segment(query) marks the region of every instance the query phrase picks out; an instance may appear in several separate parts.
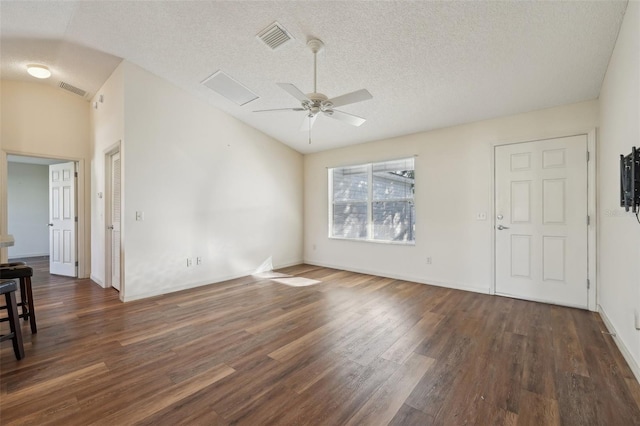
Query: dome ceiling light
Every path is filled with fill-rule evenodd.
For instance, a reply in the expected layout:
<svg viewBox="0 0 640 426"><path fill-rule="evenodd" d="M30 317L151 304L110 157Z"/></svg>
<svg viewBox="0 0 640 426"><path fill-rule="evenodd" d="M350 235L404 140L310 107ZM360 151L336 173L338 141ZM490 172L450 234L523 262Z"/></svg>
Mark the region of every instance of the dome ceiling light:
<svg viewBox="0 0 640 426"><path fill-rule="evenodd" d="M47 67L43 65L31 64L27 66L27 72L32 76L41 79L45 79L50 77L51 73L48 67Z"/></svg>

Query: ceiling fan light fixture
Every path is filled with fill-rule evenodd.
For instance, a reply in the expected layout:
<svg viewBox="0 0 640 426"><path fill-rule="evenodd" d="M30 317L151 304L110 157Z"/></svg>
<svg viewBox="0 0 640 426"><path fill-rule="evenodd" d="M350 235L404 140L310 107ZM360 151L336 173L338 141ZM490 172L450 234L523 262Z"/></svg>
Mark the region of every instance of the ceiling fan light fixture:
<svg viewBox="0 0 640 426"><path fill-rule="evenodd" d="M27 72L32 76L36 78L42 79L46 79L50 77L51 76L51 72L48 67L44 66L45 65L33 64L29 64L31 65L27 65Z"/></svg>

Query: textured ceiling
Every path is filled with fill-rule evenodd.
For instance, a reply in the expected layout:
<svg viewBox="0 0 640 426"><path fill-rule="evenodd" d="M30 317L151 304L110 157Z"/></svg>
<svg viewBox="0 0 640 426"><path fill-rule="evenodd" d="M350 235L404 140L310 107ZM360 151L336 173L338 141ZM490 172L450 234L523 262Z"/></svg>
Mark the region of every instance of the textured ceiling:
<svg viewBox="0 0 640 426"><path fill-rule="evenodd" d="M34 80L23 71L26 64L34 62L49 65L53 72L52 85L63 80L94 95L122 58L143 67L299 151L305 153L597 98L627 2L594 1L548 2L515 1L507 2L309 1L85 1L4 2L0 3L1 78ZM361 127L354 127L320 115L314 126L311 146L301 128L303 112L251 113L257 109L296 107L299 103L274 83L291 82L307 93L313 90L313 59L305 41L315 37L322 39L327 47L318 56L318 91L332 97L366 87L374 99L339 109L368 119ZM238 107L200 83L219 68L259 95L260 99ZM275 52L270 50L254 36L274 21L279 21L296 39Z"/></svg>

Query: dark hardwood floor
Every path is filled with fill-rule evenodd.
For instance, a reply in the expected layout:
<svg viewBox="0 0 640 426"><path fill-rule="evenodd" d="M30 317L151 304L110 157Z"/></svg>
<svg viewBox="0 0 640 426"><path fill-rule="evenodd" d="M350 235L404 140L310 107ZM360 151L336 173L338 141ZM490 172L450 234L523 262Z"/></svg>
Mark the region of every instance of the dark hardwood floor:
<svg viewBox="0 0 640 426"><path fill-rule="evenodd" d="M49 276L46 262L29 260L36 269L33 281L39 333L34 336L23 322L26 358L16 362L10 342L4 342L1 349L0 424L121 425L135 424L154 425L278 424L285 425L467 425L640 425L640 388L596 313L466 292L305 265L280 271L322 282L308 287L291 287L265 279L248 277L123 305L114 289L103 289L90 281Z"/></svg>

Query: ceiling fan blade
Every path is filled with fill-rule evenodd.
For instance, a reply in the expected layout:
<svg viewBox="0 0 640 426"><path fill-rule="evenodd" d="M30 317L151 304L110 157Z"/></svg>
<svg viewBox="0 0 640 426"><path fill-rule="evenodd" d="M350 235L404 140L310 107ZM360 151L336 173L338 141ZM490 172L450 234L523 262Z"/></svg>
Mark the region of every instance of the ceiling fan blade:
<svg viewBox="0 0 640 426"><path fill-rule="evenodd" d="M309 102L310 100L307 96L294 85L289 83L277 83L277 85L294 97L300 101L303 102Z"/></svg>
<svg viewBox="0 0 640 426"><path fill-rule="evenodd" d="M284 111L304 111L304 108L281 108L279 109L274 109L258 110L252 111L255 112L265 112Z"/></svg>
<svg viewBox="0 0 640 426"><path fill-rule="evenodd" d="M318 115L319 114L315 114L311 115L307 115L304 120L301 126L300 131L308 131L312 128L315 121Z"/></svg>
<svg viewBox="0 0 640 426"><path fill-rule="evenodd" d="M372 99L372 95L365 89L360 90L356 91L333 98L328 100L334 107L344 106L345 105L360 102L366 100Z"/></svg>
<svg viewBox="0 0 640 426"><path fill-rule="evenodd" d="M367 120L363 118L352 114L349 114L341 111L333 110L325 112L326 116L336 119L355 126L360 126Z"/></svg>

